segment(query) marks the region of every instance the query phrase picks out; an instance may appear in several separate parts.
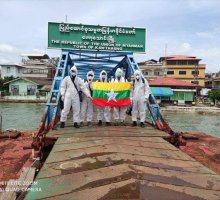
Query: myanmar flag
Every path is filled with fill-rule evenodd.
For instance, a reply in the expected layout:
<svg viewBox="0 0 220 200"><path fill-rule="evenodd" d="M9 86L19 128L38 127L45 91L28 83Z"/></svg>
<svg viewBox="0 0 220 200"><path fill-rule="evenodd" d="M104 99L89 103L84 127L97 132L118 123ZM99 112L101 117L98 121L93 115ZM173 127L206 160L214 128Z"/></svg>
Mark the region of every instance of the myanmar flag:
<svg viewBox="0 0 220 200"><path fill-rule="evenodd" d="M92 86L93 90L93 96L92 94L93 100L93 102L95 106L108 106L112 107L131 106L130 95L131 84L127 82L119 83L109 83L97 82L93 82Z"/></svg>

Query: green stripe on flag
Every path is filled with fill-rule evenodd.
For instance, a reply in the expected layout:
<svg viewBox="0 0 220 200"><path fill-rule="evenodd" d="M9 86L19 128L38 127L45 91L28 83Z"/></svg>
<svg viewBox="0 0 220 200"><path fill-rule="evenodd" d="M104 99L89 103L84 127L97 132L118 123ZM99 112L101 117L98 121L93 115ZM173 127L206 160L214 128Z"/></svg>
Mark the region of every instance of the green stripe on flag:
<svg viewBox="0 0 220 200"><path fill-rule="evenodd" d="M109 96L106 94L112 91L98 90L93 90L93 94L92 97L95 98L109 99ZM113 92L116 93L115 99L119 99L130 98L130 90L125 90L121 91L117 91Z"/></svg>

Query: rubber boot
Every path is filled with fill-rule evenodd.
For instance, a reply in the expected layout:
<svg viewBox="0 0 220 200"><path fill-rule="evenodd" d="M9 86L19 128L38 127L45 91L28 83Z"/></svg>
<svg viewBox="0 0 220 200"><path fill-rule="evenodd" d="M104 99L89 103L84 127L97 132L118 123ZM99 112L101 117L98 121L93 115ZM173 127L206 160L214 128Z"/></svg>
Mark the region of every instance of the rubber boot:
<svg viewBox="0 0 220 200"><path fill-rule="evenodd" d="M90 120L88 123L87 121L87 126L90 127L92 126L92 122Z"/></svg>
<svg viewBox="0 0 220 200"><path fill-rule="evenodd" d="M99 120L98 124L96 125L101 126L102 126L102 120Z"/></svg>
<svg viewBox="0 0 220 200"><path fill-rule="evenodd" d="M142 128L146 127L145 126L145 125L142 121L140 124L141 129Z"/></svg>
<svg viewBox="0 0 220 200"><path fill-rule="evenodd" d="M65 126L65 122L61 122L60 124L60 128L64 128Z"/></svg>
<svg viewBox="0 0 220 200"><path fill-rule="evenodd" d="M106 122L106 126L111 126L111 123L110 122Z"/></svg>
<svg viewBox="0 0 220 200"><path fill-rule="evenodd" d="M133 121L132 126L133 127L137 126L137 122L135 121Z"/></svg>
<svg viewBox="0 0 220 200"><path fill-rule="evenodd" d="M75 128L80 128L80 125L79 127L78 123L75 122L74 125Z"/></svg>

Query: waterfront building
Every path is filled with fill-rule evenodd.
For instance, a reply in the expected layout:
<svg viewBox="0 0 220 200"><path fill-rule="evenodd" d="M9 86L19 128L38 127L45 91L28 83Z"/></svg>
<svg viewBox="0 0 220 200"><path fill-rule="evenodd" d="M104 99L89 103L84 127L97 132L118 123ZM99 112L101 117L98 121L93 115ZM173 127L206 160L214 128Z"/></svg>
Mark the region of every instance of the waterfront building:
<svg viewBox="0 0 220 200"><path fill-rule="evenodd" d="M168 56L160 57L159 61L160 61L167 70L167 72L166 77L171 78L173 78L189 82L190 83L199 84L197 85L204 86L205 84L205 71L206 65L204 64L200 64L201 59L199 59L194 56L172 55L174 56Z"/></svg>
<svg viewBox="0 0 220 200"><path fill-rule="evenodd" d="M217 73L207 73L205 76L205 87L213 89L220 89L220 71Z"/></svg>
<svg viewBox="0 0 220 200"><path fill-rule="evenodd" d="M46 100L49 92L50 92L50 81L42 79L32 78L27 78L21 77L5 83L5 85L8 85L9 90L9 94L8 96L4 96L4 99L25 100L38 100L36 99Z"/></svg>
<svg viewBox="0 0 220 200"><path fill-rule="evenodd" d="M49 59L51 58L46 54L23 54L22 57L22 62L21 64L24 69L23 68L23 72L22 77L30 78L40 78L45 79L52 82L53 78L55 74L56 68L56 64L53 59Z"/></svg>
<svg viewBox="0 0 220 200"><path fill-rule="evenodd" d="M195 101L196 91L196 90L198 86L197 84L191 83L184 81L172 78L158 78L149 82L150 87L171 88L173 92L173 95L162 96L157 96L154 94L158 100L159 99L161 102L168 103L176 104L180 105L191 104Z"/></svg>
<svg viewBox="0 0 220 200"><path fill-rule="evenodd" d="M22 72L24 67L20 65L11 63L7 64L0 64L1 68L1 78L3 78L13 76L15 78L20 77L22 76Z"/></svg>
<svg viewBox="0 0 220 200"><path fill-rule="evenodd" d="M139 66L145 78L149 81L153 80L159 77L164 77L164 76L166 73L166 71L162 64L157 61L153 59L150 60L138 63Z"/></svg>

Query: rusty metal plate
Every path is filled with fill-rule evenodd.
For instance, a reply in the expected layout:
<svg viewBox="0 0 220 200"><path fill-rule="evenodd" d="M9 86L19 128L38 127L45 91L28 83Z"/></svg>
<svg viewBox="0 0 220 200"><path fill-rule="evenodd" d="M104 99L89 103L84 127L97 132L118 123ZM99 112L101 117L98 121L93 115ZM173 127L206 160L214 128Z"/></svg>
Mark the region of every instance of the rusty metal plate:
<svg viewBox="0 0 220 200"><path fill-rule="evenodd" d="M88 157L83 158L57 162L51 163L45 163L43 168L39 174L38 179L45 178L62 175L63 174L69 174L77 172L86 171L100 168L104 168L110 166L117 166L123 164L129 164L137 166L142 166L155 169L159 169L175 171L178 173L184 172L189 173L193 176L193 173L202 174L206 174L211 175L210 170L209 170L198 162L186 161L178 161L171 159L158 158L143 156L124 154L116 153L103 155L101 154L92 155ZM211 171L214 175L216 174Z"/></svg>
<svg viewBox="0 0 220 200"><path fill-rule="evenodd" d="M105 138L81 142L74 142L74 143L70 145L70 144L72 140L75 141L75 139L73 138L69 138L68 143L65 143L63 144L59 142L60 143L57 143L53 149L53 152L58 152L63 150L64 149L66 150L64 151L70 150L88 148L93 147L101 145L110 145L115 144L126 145L128 146L148 148L169 150L178 151L178 149L171 145L167 143L157 143L157 145L156 145L152 142L136 141L127 139L115 138Z"/></svg>
<svg viewBox="0 0 220 200"><path fill-rule="evenodd" d="M74 128L71 126L69 126L62 129L53 130L46 135L49 137L71 136L70 135L85 137L96 137L119 136L131 136L136 135L134 136L153 137L164 137L168 136L168 134L162 131L155 129L151 126L143 128L137 127L132 127L128 126L124 127L119 126L117 127L105 127L107 126L101 127L83 127L79 129Z"/></svg>
<svg viewBox="0 0 220 200"><path fill-rule="evenodd" d="M192 158L170 144L162 138L166 133L152 129L152 126L145 129L125 127L99 127L76 129L68 126L66 129L54 131L53 135L58 135L59 138L56 143L38 175L36 179L37 184L33 185L31 189L42 188L42 192L29 192L25 199L59 199L64 200L75 199L80 200L97 199L101 200L108 199L141 199L152 200L163 199L172 200L181 199L183 200L220 199L220 176L219 176Z"/></svg>
<svg viewBox="0 0 220 200"><path fill-rule="evenodd" d="M62 144L74 143L72 144L83 142L98 140L111 139L116 137L103 137L105 138L99 137L77 137L72 136L68 137L60 137L58 141L56 141L56 142L57 145ZM167 143L167 141L160 137L117 137L117 139L123 139L131 141L139 141L143 142L158 143Z"/></svg>
<svg viewBox="0 0 220 200"><path fill-rule="evenodd" d="M123 182L126 181L126 183L139 183L143 182L148 184L151 182L152 191L156 194L156 190L155 185L162 185L161 189L162 188L168 188L174 193L177 189L177 193L180 188L185 189L181 192L188 190L188 194L194 197L198 196L196 193L192 193L192 191L197 191L201 195L198 197L215 197L211 199L215 199L220 196L215 196L215 195L220 194L220 186L219 177L216 175L212 175L212 176L205 174L196 175L196 179L192 173L180 172L169 170L155 169L147 167L142 166L138 166L127 164L122 164L117 166L111 166L98 169L72 173L67 175L63 174L59 176L52 177L44 179L38 179L38 187L42 187L44 190L43 192L35 194L35 198L38 199L49 197L57 197L62 196L66 194L72 193L72 195L80 199L80 195L78 196L76 195L84 191L84 193L91 192L95 189L99 190L100 197L108 199L106 195L113 193L113 191L117 193L122 192L121 187L114 187L115 184L123 185ZM102 186L107 186L109 190L100 190ZM141 191L137 190L135 195L141 195ZM132 195L128 190L124 190L125 194L128 192L131 196ZM29 198L34 196L34 194L29 193ZM65 168L64 166L61 167ZM166 186L169 185L170 187ZM163 193L159 194L162 195Z"/></svg>

